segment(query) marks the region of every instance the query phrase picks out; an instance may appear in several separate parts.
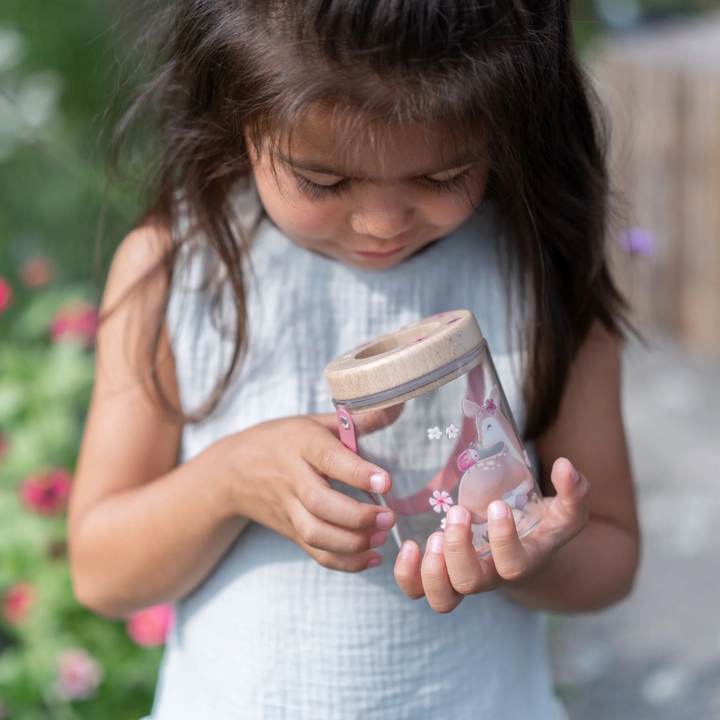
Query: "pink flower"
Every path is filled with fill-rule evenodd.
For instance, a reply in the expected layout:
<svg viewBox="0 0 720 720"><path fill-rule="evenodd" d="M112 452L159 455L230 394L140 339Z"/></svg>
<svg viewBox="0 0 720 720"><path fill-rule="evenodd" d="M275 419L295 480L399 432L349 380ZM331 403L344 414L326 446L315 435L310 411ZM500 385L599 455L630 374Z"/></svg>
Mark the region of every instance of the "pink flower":
<svg viewBox="0 0 720 720"><path fill-rule="evenodd" d="M12 287L4 278L0 277L0 313L4 311L10 305L12 301L13 293Z"/></svg>
<svg viewBox="0 0 720 720"><path fill-rule="evenodd" d="M459 321L460 321L461 318L457 317L448 321L446 324L447 325L453 324Z"/></svg>
<svg viewBox="0 0 720 720"><path fill-rule="evenodd" d="M494 414L497 409L497 407L493 399L488 399L485 404L485 409L489 414L494 415Z"/></svg>
<svg viewBox="0 0 720 720"><path fill-rule="evenodd" d="M54 272L54 264L48 257L39 256L25 261L20 268L20 274L23 284L29 288L37 288L48 284L52 279Z"/></svg>
<svg viewBox="0 0 720 720"><path fill-rule="evenodd" d="M447 491L441 491L437 490L433 492L433 496L429 498L429 502L435 512L439 513L442 512L447 512L450 506L454 504L453 499Z"/></svg>
<svg viewBox="0 0 720 720"><path fill-rule="evenodd" d="M79 343L88 348L93 345L98 324L98 312L95 306L83 300L78 300L62 306L55 314L51 322L49 331L53 342L67 341Z"/></svg>
<svg viewBox="0 0 720 720"><path fill-rule="evenodd" d="M21 582L12 586L5 594L2 601L3 616L8 623L12 625L20 624L26 620L36 600L36 594L33 586L28 582Z"/></svg>
<svg viewBox="0 0 720 720"><path fill-rule="evenodd" d="M416 344L428 339L431 336L427 335L422 336L416 339L410 343L408 344L412 345Z"/></svg>
<svg viewBox="0 0 720 720"><path fill-rule="evenodd" d="M22 481L19 492L24 505L29 510L38 514L48 516L62 514L66 508L71 486L71 475L63 469L56 469L46 473L29 476Z"/></svg>
<svg viewBox="0 0 720 720"><path fill-rule="evenodd" d="M58 675L55 689L60 697L69 701L88 699L93 696L104 677L104 672L98 661L83 649L74 648L65 651L56 659L56 666Z"/></svg>
<svg viewBox="0 0 720 720"><path fill-rule="evenodd" d="M139 645L146 647L156 646L164 644L168 634L171 630L175 621L175 607L170 604L160 604L136 612L131 615L127 623L127 631L132 640Z"/></svg>

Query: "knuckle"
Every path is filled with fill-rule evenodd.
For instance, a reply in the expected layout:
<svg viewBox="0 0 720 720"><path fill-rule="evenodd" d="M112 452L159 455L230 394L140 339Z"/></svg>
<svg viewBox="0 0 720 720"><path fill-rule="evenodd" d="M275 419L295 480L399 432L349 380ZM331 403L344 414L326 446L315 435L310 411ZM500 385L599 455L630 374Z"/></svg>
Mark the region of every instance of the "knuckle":
<svg viewBox="0 0 720 720"><path fill-rule="evenodd" d="M502 568L498 568L498 572L505 580L512 581L521 579L526 573L527 568L526 568L524 563L515 561L513 562L509 562L503 565Z"/></svg>
<svg viewBox="0 0 720 720"><path fill-rule="evenodd" d="M366 534L353 534L350 538L348 544L348 549L350 553L356 554L370 549L370 537Z"/></svg>
<svg viewBox="0 0 720 720"><path fill-rule="evenodd" d="M300 530L300 536L307 545L314 548L319 549L319 539L320 533L315 523L310 522L305 524Z"/></svg>
<svg viewBox="0 0 720 720"><path fill-rule="evenodd" d="M323 504L323 494L318 487L311 487L304 493L303 504L305 507L311 514L316 515L322 510Z"/></svg>
<svg viewBox="0 0 720 720"><path fill-rule="evenodd" d="M318 455L318 460L322 470L328 474L332 474L337 462L337 449L332 443L326 443L320 449Z"/></svg>
<svg viewBox="0 0 720 720"><path fill-rule="evenodd" d="M453 532L448 533L447 530L444 534L443 543L444 548L447 552L454 553L461 552L464 548L466 543L463 537Z"/></svg>
<svg viewBox="0 0 720 720"><path fill-rule="evenodd" d="M480 578L465 578L453 582L453 586L457 592L463 595L478 594L482 588L482 584Z"/></svg>

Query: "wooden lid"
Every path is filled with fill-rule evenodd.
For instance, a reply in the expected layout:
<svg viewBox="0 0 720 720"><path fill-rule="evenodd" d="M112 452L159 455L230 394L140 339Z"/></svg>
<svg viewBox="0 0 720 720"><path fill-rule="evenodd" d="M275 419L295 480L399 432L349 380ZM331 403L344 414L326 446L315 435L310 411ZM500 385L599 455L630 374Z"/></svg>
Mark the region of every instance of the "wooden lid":
<svg viewBox="0 0 720 720"><path fill-rule="evenodd" d="M484 339L474 315L465 309L443 313L426 318L392 333L380 336L341 355L326 366L324 375L334 400L342 402L367 398L369 402L376 395L397 389L426 377L431 382L443 376L443 370L447 369L448 375L458 369L458 363L467 359L470 363L472 353L483 345Z"/></svg>

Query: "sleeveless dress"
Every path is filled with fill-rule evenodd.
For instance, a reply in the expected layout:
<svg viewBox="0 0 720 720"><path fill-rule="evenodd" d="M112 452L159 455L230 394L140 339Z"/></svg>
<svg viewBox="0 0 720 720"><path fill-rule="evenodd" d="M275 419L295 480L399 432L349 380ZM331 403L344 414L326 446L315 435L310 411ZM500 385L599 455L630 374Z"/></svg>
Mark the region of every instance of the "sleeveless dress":
<svg viewBox="0 0 720 720"><path fill-rule="evenodd" d="M164 653L151 720L557 720L564 715L554 697L547 656L544 615L516 604L499 591L466 597L457 609L444 616L433 611L425 599L409 600L392 577L397 550L390 536L382 549L382 566L353 575L323 568L289 540L259 524L250 523L201 586L176 604L177 619ZM247 262L248 344L239 375L214 413L202 422L183 427L180 462L190 459L222 437L271 419L309 413L335 412L322 375L324 365L340 353L375 336L442 311L463 308L473 311L488 341L514 416L522 428L524 415L519 382L519 354L511 352L506 295L496 251L498 236L491 207L450 234L390 270L370 271L350 267L295 245L266 218L259 224ZM181 255L167 315L181 401L185 411L196 409L207 396L230 357L232 338L222 337L202 281L209 271L208 250ZM367 497L338 482L334 487L364 501ZM247 216L248 196L237 198ZM228 301L222 312L234 312Z"/></svg>

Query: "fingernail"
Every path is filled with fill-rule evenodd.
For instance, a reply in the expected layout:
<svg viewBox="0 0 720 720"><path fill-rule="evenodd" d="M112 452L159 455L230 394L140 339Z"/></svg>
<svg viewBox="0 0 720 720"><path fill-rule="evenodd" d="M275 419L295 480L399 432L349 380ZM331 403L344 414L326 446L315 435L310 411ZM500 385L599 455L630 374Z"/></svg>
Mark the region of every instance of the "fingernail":
<svg viewBox="0 0 720 720"><path fill-rule="evenodd" d="M372 534L370 540L370 547L373 548L377 547L381 545L385 542L387 536L385 532L378 531Z"/></svg>
<svg viewBox="0 0 720 720"><path fill-rule="evenodd" d="M382 530L389 530L393 526L394 522L394 517L392 513L382 512L377 515L376 520L377 527Z"/></svg>
<svg viewBox="0 0 720 720"><path fill-rule="evenodd" d="M461 506L454 505L450 508L447 514L447 524L465 524L467 515L465 509Z"/></svg>
<svg viewBox="0 0 720 720"><path fill-rule="evenodd" d="M576 468L571 464L573 470L572 475L572 479L573 483L577 483L580 479L580 475Z"/></svg>
<svg viewBox="0 0 720 720"><path fill-rule="evenodd" d="M492 519L500 520L501 519L507 519L510 515L509 508L504 502L500 501L493 501L488 507L488 516Z"/></svg>
<svg viewBox="0 0 720 720"><path fill-rule="evenodd" d="M399 552L399 556L404 559L410 559L413 554L413 545L407 541L402 544Z"/></svg>
<svg viewBox="0 0 720 720"><path fill-rule="evenodd" d="M371 568L376 567L380 565L382 561L380 557L374 556L368 562L366 567Z"/></svg>
<svg viewBox="0 0 720 720"><path fill-rule="evenodd" d="M433 535L428 539L427 551L434 553L443 553L443 535Z"/></svg>
<svg viewBox="0 0 720 720"><path fill-rule="evenodd" d="M377 493L381 493L385 491L386 483L385 475L381 473L376 473L371 476L370 481L370 486L373 491Z"/></svg>

